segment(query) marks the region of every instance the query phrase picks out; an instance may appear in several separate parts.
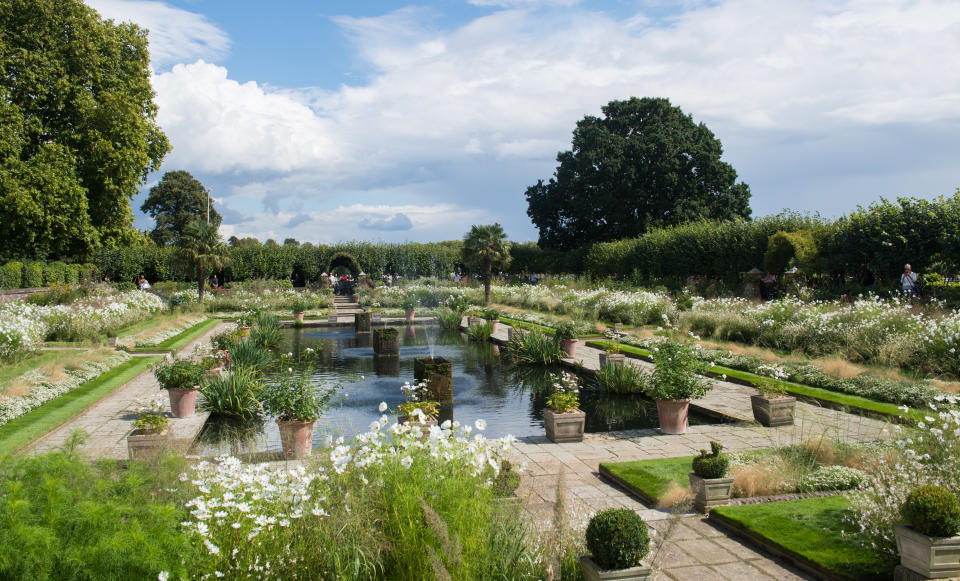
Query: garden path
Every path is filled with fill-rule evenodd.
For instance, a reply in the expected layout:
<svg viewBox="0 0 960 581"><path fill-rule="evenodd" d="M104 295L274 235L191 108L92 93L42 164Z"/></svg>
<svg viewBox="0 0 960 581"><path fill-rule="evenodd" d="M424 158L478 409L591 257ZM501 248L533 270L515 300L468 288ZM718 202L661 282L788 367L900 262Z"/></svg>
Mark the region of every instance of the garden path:
<svg viewBox="0 0 960 581"><path fill-rule="evenodd" d="M89 437L80 449L87 457L123 460L128 458L126 438L136 417L133 410L155 399L162 401L166 412L170 412L169 401L151 371L145 371L126 384L118 388L82 413L36 441L27 450L34 454L53 451L61 447L77 429L83 429ZM198 412L190 418L171 419L170 424L173 439L182 443L184 447L189 446L204 424L210 413ZM180 350L177 354L184 355L192 353L195 346L209 342L210 337L233 325L233 323L220 323Z"/></svg>

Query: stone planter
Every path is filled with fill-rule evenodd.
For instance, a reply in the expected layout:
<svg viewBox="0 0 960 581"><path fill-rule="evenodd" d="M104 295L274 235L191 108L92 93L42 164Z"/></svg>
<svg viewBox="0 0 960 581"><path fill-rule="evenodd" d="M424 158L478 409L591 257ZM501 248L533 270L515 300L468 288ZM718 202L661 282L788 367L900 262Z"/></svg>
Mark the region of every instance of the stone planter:
<svg viewBox="0 0 960 581"><path fill-rule="evenodd" d="M794 425L794 413L796 402L796 397L787 397L769 398L759 394L751 396L751 405L754 417L762 426L772 427L790 425Z"/></svg>
<svg viewBox="0 0 960 581"><path fill-rule="evenodd" d="M623 364L625 361L625 355L621 353L612 353L602 352L599 354L600 364L602 367L608 363L617 364Z"/></svg>
<svg viewBox="0 0 960 581"><path fill-rule="evenodd" d="M170 448L171 444L170 437L170 430L168 426L161 432L146 432L142 430L133 430L127 437L129 459L132 461L145 461L154 460Z"/></svg>
<svg viewBox="0 0 960 581"><path fill-rule="evenodd" d="M577 343L577 339L561 339L561 349L565 355L569 358L575 357Z"/></svg>
<svg viewBox="0 0 960 581"><path fill-rule="evenodd" d="M398 356L394 355L375 355L373 358L373 364L374 372L379 376L399 377L400 373L400 360Z"/></svg>
<svg viewBox="0 0 960 581"><path fill-rule="evenodd" d="M295 319L298 322L302 323L304 319L304 313L303 311L299 311L294 313Z"/></svg>
<svg viewBox="0 0 960 581"><path fill-rule="evenodd" d="M908 525L895 525L895 534L898 551L900 555L902 566L926 578L934 579L960 576L960 536L948 537L929 537L918 532Z"/></svg>
<svg viewBox="0 0 960 581"><path fill-rule="evenodd" d="M622 322L617 322L612 324L612 332L620 334L623 330L623 326Z"/></svg>
<svg viewBox="0 0 960 581"><path fill-rule="evenodd" d="M244 338L249 337L251 328L250 326L238 326L238 335L240 338Z"/></svg>
<svg viewBox="0 0 960 581"><path fill-rule="evenodd" d="M281 440L283 455L285 459L299 459L310 455L312 450L312 442L315 420L307 421L290 421L277 419Z"/></svg>
<svg viewBox="0 0 960 581"><path fill-rule="evenodd" d="M400 415L398 418L398 422L402 424L408 423L412 426L417 426L427 430L432 426L439 426L438 418L428 415L422 421L405 415Z"/></svg>
<svg viewBox="0 0 960 581"><path fill-rule="evenodd" d="M185 418L193 416L195 412L197 395L200 386L195 386L191 388L167 388L172 413L175 418Z"/></svg>
<svg viewBox="0 0 960 581"><path fill-rule="evenodd" d="M734 478L720 478L706 479L699 476L694 473L689 473L689 478L691 491L694 495L694 507L700 512L706 513L712 507L726 504L730 500Z"/></svg>
<svg viewBox="0 0 960 581"><path fill-rule="evenodd" d="M415 315L415 310L413 309L406 309L405 312L405 320L408 321L414 321Z"/></svg>
<svg viewBox="0 0 960 581"><path fill-rule="evenodd" d="M367 334L371 333L372 321L372 313L368 312L355 313L355 332L358 334Z"/></svg>
<svg viewBox="0 0 960 581"><path fill-rule="evenodd" d="M453 384L452 380L453 364L442 357L416 357L414 363L414 376L416 382L426 381L433 399L441 403L453 403Z"/></svg>
<svg viewBox="0 0 960 581"><path fill-rule="evenodd" d="M656 400L661 431L666 434L682 434L686 432L688 425L688 414L690 399L685 398L676 400Z"/></svg>
<svg viewBox="0 0 960 581"><path fill-rule="evenodd" d="M328 314L328 322L331 323L337 323L338 321L338 315L334 314Z"/></svg>
<svg viewBox="0 0 960 581"><path fill-rule="evenodd" d="M485 323L485 319L481 317L473 316L468 316L468 327L471 327Z"/></svg>
<svg viewBox="0 0 960 581"><path fill-rule="evenodd" d="M585 413L579 409L563 413L555 413L549 408L544 411L544 417L543 421L547 438L554 443L560 443L581 442L583 439L585 424Z"/></svg>
<svg viewBox="0 0 960 581"><path fill-rule="evenodd" d="M642 565L624 569L601 570L591 556L582 556L580 560L582 573L585 581L615 580L620 581L646 581L650 579L652 574L652 567L648 565Z"/></svg>
<svg viewBox="0 0 960 581"><path fill-rule="evenodd" d="M378 328L373 330L373 350L376 355L381 356L398 356L399 352L399 333L397 329L393 328Z"/></svg>

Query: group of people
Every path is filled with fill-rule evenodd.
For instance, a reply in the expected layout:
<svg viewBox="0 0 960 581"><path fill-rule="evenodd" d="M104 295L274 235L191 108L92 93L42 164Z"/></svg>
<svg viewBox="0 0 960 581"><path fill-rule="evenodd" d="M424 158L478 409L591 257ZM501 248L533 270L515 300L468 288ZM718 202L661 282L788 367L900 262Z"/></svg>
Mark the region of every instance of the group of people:
<svg viewBox="0 0 960 581"><path fill-rule="evenodd" d="M329 273L329 281L334 290L334 294L343 296L348 295L352 295L354 292L354 286L355 282L353 276L349 274L343 275L338 278L334 273Z"/></svg>

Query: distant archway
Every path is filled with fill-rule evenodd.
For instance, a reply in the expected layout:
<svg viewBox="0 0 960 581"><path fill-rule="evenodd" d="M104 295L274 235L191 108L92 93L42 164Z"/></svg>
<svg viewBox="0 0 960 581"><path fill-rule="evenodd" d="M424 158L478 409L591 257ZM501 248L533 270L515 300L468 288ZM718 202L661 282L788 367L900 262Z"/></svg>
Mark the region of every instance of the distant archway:
<svg viewBox="0 0 960 581"><path fill-rule="evenodd" d="M332 274L336 273L338 269L341 271L348 270L356 280L362 271L359 266L356 260L351 254L340 252L334 255L331 259L328 266L327 271Z"/></svg>

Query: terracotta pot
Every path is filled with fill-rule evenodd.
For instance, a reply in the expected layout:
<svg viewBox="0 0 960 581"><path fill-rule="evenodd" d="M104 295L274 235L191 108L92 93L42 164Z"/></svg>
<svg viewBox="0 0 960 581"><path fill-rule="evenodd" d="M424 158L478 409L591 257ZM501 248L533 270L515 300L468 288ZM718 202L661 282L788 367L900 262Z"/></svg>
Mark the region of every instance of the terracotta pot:
<svg viewBox="0 0 960 581"><path fill-rule="evenodd" d="M129 459L132 461L147 461L155 459L171 446L169 426L159 433L153 432L145 432L142 430L133 430L127 437Z"/></svg>
<svg viewBox="0 0 960 581"><path fill-rule="evenodd" d="M601 570L591 556L582 556L580 560L581 564L581 571L585 581L604 581L608 580L625 581L646 581L650 579L652 574L652 567L648 565L641 565L625 569L621 569Z"/></svg>
<svg viewBox="0 0 960 581"><path fill-rule="evenodd" d="M312 448L312 442L315 420L307 421L289 421L276 419L280 432L283 455L285 459L299 459L310 455Z"/></svg>
<svg viewBox="0 0 960 581"><path fill-rule="evenodd" d="M751 396L751 405L754 417L762 426L772 427L790 425L794 425L794 413L796 402L796 397L783 397L771 398L759 394Z"/></svg>
<svg viewBox="0 0 960 581"><path fill-rule="evenodd" d="M296 321L300 322L302 323L304 319L304 312L302 311L298 311L300 312L295 312L294 314Z"/></svg>
<svg viewBox="0 0 960 581"><path fill-rule="evenodd" d="M171 410L174 417L179 418L185 418L193 416L195 412L197 395L200 386L195 386L191 388L171 388L167 389L169 395Z"/></svg>
<svg viewBox="0 0 960 581"><path fill-rule="evenodd" d="M544 420L543 420L547 438L554 443L561 443L580 442L583 440L585 424L585 413L579 409L563 413L556 413L548 408L544 412Z"/></svg>
<svg viewBox="0 0 960 581"><path fill-rule="evenodd" d="M499 327L499 322L498 318L493 320L489 321L491 325L491 333L496 333Z"/></svg>
<svg viewBox="0 0 960 581"><path fill-rule="evenodd" d="M602 352L599 355L600 363L601 367L608 363L617 364L621 364L625 362L625 355L621 353L612 353Z"/></svg>
<svg viewBox="0 0 960 581"><path fill-rule="evenodd" d="M405 311L405 320L408 321L414 321L415 311L414 309L408 309L406 310Z"/></svg>
<svg viewBox="0 0 960 581"><path fill-rule="evenodd" d="M568 358L572 358L576 356L575 355L577 343L577 339L562 339L561 342L561 349Z"/></svg>
<svg viewBox="0 0 960 581"><path fill-rule="evenodd" d="M686 432L688 425L688 413L690 398L685 398L676 400L656 400L661 431L666 434L682 434Z"/></svg>
<svg viewBox="0 0 960 581"><path fill-rule="evenodd" d="M960 575L960 536L948 537L931 537L921 534L908 525L895 525L895 534L898 551L901 559L901 566L911 570L923 578L942 578L947 577L954 578Z"/></svg>
<svg viewBox="0 0 960 581"><path fill-rule="evenodd" d="M688 473L691 491L695 495L694 502L694 507L699 511L705 513L712 507L722 505L727 503L731 497L734 478L717 478L709 479L703 478L694 473Z"/></svg>
<svg viewBox="0 0 960 581"><path fill-rule="evenodd" d="M249 336L251 328L250 326L239 326L238 329L238 336L242 338L245 338Z"/></svg>

